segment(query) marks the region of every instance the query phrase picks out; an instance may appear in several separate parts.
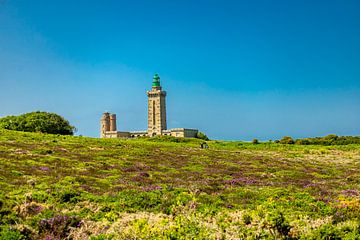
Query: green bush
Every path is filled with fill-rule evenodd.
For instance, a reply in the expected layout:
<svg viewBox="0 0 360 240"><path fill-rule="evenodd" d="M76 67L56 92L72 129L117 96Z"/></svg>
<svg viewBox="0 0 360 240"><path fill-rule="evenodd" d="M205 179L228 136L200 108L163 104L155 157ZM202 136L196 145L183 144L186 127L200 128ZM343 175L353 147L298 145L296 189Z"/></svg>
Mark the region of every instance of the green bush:
<svg viewBox="0 0 360 240"><path fill-rule="evenodd" d="M251 224L252 220L253 220L251 216L252 215L246 214L245 213L242 217L242 219L243 223L247 225Z"/></svg>
<svg viewBox="0 0 360 240"><path fill-rule="evenodd" d="M29 132L37 132L54 134L69 135L73 135L74 131L75 131L75 127L71 126L69 122L62 117L54 113L42 112L38 111L36 112L27 113L19 116L11 116L5 117L0 119L0 128L11 130Z"/></svg>
<svg viewBox="0 0 360 240"><path fill-rule="evenodd" d="M282 212L275 212L269 216L269 220L270 228L274 229L281 237L287 237L291 229L291 227L288 222L285 218Z"/></svg>
<svg viewBox="0 0 360 240"><path fill-rule="evenodd" d="M289 136L284 136L279 142L279 143L284 144L293 144L296 142Z"/></svg>
<svg viewBox="0 0 360 240"><path fill-rule="evenodd" d="M203 133L199 131L196 136L196 138L201 139L206 141L210 140L209 139L206 134Z"/></svg>
<svg viewBox="0 0 360 240"><path fill-rule="evenodd" d="M25 239L19 231L7 229L5 229L0 232L0 239L3 240L18 240Z"/></svg>
<svg viewBox="0 0 360 240"><path fill-rule="evenodd" d="M306 238L311 239L331 239L335 240L348 239L359 239L360 230L359 226L351 226L351 224L333 225L335 224L324 224L315 231L309 236Z"/></svg>
<svg viewBox="0 0 360 240"><path fill-rule="evenodd" d="M295 142L295 144L300 145L310 145L310 141L306 139L297 139Z"/></svg>
<svg viewBox="0 0 360 240"><path fill-rule="evenodd" d="M92 236L91 235L90 240L110 240L114 239L114 236L112 235L101 234L96 236Z"/></svg>
<svg viewBox="0 0 360 240"><path fill-rule="evenodd" d="M259 144L259 143L258 139L253 139L252 142L254 144Z"/></svg>

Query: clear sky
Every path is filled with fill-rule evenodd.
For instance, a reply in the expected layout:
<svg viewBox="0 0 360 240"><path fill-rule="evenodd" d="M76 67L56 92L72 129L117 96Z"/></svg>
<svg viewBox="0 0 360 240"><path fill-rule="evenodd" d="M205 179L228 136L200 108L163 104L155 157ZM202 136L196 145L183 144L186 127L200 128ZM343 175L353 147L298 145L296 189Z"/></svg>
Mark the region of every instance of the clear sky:
<svg viewBox="0 0 360 240"><path fill-rule="evenodd" d="M37 110L55 112L65 117L79 129L77 134L99 137L99 120L102 112L107 111L117 113L119 130L142 130L147 128L147 103L146 90L150 90L153 73L159 73L163 87L167 92L168 128L181 127L197 128L216 139L242 140L261 139L276 139L288 134L294 137L319 136L332 133L340 135L360 135L360 0L306 0L300 1L278 0L238 0L234 1L192 0L171 1L165 0L130 1L112 0L0 0L0 116L14 115Z"/></svg>

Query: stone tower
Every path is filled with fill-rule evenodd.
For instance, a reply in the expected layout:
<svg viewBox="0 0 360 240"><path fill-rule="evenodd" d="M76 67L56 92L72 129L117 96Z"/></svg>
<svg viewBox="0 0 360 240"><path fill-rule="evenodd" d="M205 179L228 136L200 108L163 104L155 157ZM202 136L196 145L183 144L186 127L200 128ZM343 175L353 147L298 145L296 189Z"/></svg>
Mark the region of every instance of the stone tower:
<svg viewBox="0 0 360 240"><path fill-rule="evenodd" d="M116 114L111 114L110 117L110 131L115 131L117 130L116 121Z"/></svg>
<svg viewBox="0 0 360 240"><path fill-rule="evenodd" d="M160 83L160 78L158 74L155 74L153 78L152 87L151 91L147 91L148 101L148 136L162 135L163 130L167 130L166 115L166 103L165 105L166 92L162 90Z"/></svg>
<svg viewBox="0 0 360 240"><path fill-rule="evenodd" d="M103 113L101 118L100 125L101 125L100 132L101 138L104 138L106 134L107 131L110 131L110 114L108 112L104 112L106 113Z"/></svg>

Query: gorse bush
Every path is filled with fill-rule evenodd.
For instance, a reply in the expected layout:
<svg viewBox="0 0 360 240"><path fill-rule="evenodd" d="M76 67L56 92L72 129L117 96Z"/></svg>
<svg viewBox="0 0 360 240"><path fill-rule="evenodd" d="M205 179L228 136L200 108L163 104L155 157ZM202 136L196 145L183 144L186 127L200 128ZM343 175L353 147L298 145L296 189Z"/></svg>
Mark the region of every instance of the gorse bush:
<svg viewBox="0 0 360 240"><path fill-rule="evenodd" d="M54 134L69 135L73 135L74 131L75 131L75 127L71 126L69 122L62 117L54 113L42 112L38 111L36 112L27 113L19 116L11 116L5 117L0 119L0 128L11 130L29 132L37 132Z"/></svg>

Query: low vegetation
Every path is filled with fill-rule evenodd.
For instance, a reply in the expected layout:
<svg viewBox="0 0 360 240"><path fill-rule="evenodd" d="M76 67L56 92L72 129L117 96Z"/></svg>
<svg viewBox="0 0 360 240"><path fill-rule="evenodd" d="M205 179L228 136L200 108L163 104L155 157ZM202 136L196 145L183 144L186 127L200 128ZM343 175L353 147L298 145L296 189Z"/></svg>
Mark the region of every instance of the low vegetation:
<svg viewBox="0 0 360 240"><path fill-rule="evenodd" d="M209 140L208 136L202 132L198 132L196 136L196 138L201 139L207 141Z"/></svg>
<svg viewBox="0 0 360 240"><path fill-rule="evenodd" d="M208 141L209 149L200 148L201 139L179 139L167 137L124 140L116 139L102 139L0 130L0 239L172 239L360 239L360 144L328 146L266 143Z"/></svg>
<svg viewBox="0 0 360 240"><path fill-rule="evenodd" d="M286 136L281 139L282 140L277 140L275 141L276 143L287 144L310 145L320 145L324 146L337 145L360 144L360 136L338 136L334 134L331 134L324 137L306 138L293 140L290 136Z"/></svg>
<svg viewBox="0 0 360 240"><path fill-rule="evenodd" d="M69 122L62 117L54 113L42 112L38 111L36 112L32 112L20 115L21 116L8 116L0 119L0 128L10 130L29 132L37 132L54 134L69 135L73 135L74 131L75 131L75 127L71 126Z"/></svg>

